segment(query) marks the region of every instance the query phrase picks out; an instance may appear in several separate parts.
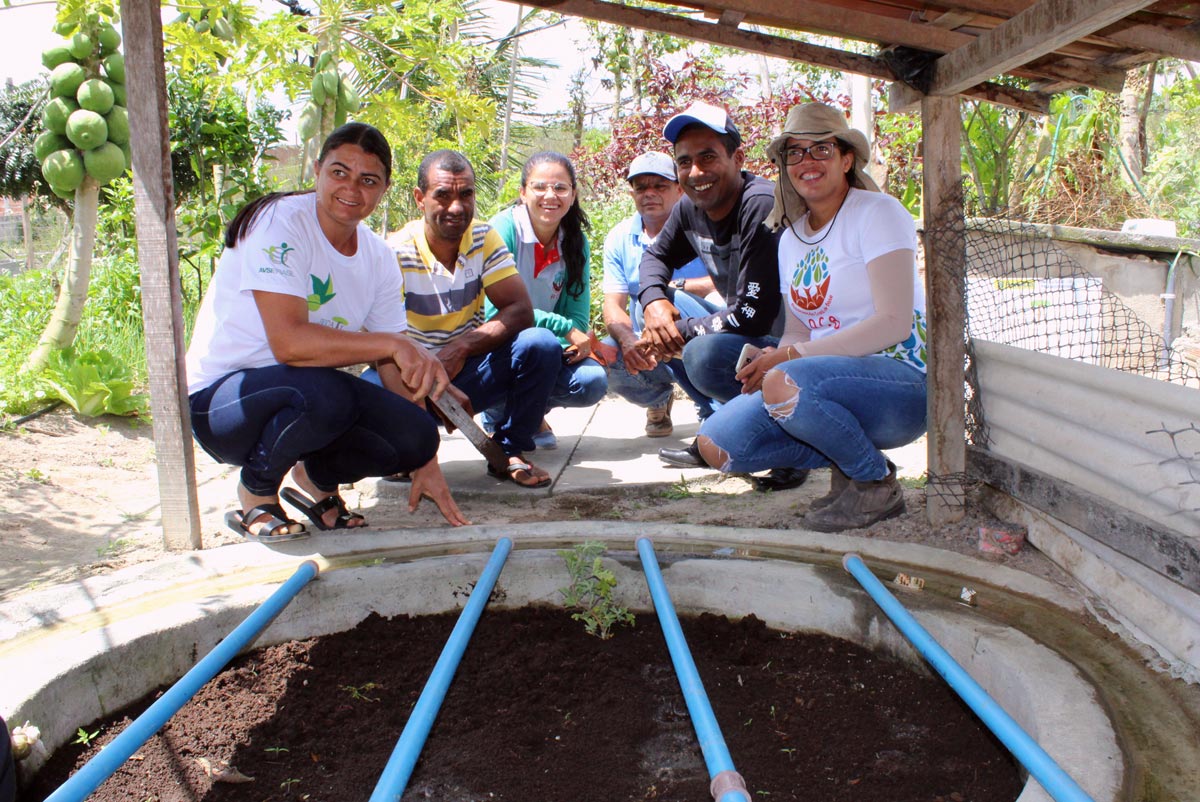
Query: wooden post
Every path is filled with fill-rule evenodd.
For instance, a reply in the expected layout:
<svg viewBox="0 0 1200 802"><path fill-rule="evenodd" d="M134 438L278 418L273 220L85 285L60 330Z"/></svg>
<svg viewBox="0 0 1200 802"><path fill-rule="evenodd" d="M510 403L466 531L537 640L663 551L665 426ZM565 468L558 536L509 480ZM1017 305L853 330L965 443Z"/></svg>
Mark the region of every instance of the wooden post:
<svg viewBox="0 0 1200 802"><path fill-rule="evenodd" d="M934 526L960 521L965 513L965 402L964 398L965 320L965 238L960 141L962 127L958 97L926 96L921 101L924 156L923 165L923 200L927 312L928 376L928 482L926 488L927 517Z"/></svg>
<svg viewBox="0 0 1200 802"><path fill-rule="evenodd" d="M168 550L195 549L201 547L199 511L184 364L184 331L170 159L161 14L161 4L156 0L121 0L126 65L128 110L134 177L136 228L142 290L142 301L164 544Z"/></svg>

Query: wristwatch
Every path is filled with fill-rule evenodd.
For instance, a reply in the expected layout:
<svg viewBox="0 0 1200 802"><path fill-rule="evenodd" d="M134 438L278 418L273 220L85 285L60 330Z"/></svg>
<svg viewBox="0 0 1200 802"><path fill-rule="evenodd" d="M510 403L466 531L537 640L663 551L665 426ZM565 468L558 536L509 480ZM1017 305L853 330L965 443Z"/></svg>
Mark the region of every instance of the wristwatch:
<svg viewBox="0 0 1200 802"><path fill-rule="evenodd" d="M686 278L679 278L670 282L671 286L679 290L685 290Z"/></svg>

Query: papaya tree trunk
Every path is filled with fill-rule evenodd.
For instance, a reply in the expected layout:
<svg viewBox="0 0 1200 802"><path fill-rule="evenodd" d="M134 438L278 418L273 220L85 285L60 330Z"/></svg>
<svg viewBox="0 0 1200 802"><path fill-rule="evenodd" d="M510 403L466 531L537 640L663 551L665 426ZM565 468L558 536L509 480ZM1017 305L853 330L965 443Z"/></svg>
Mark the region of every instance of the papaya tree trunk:
<svg viewBox="0 0 1200 802"><path fill-rule="evenodd" d="M87 295L97 223L99 184L87 176L75 195L70 253L55 309L37 345L28 358L23 369L35 373L43 368L53 350L69 347L73 342L79 326Z"/></svg>

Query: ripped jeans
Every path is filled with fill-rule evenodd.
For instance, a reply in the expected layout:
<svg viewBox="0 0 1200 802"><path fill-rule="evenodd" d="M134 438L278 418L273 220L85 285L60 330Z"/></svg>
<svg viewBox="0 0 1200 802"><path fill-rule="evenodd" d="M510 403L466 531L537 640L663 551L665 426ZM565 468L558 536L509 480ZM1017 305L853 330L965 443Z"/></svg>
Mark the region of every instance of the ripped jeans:
<svg viewBox="0 0 1200 802"><path fill-rule="evenodd" d="M709 438L727 457L720 471L744 473L784 467L813 469L835 464L848 476L859 481L875 481L887 475L888 467L881 449L895 448L918 439L926 430L926 376L914 367L890 357L875 355L863 357L817 356L785 361L768 374L768 382L773 373L782 372L786 389L797 388L794 397L789 391L777 404L766 405L761 391L733 398L702 424L698 435Z"/></svg>

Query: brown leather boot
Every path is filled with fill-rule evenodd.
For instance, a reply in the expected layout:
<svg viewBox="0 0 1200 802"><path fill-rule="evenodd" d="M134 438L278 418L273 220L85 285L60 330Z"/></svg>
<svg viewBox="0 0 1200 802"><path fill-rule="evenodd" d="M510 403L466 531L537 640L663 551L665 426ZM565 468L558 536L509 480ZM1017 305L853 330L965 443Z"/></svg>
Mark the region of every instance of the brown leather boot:
<svg viewBox="0 0 1200 802"><path fill-rule="evenodd" d="M889 474L881 480L862 482L851 479L839 497L824 508L809 512L803 519L804 526L817 531L832 532L866 527L877 522L902 514L905 510L903 490L896 477L896 466L888 460Z"/></svg>
<svg viewBox="0 0 1200 802"><path fill-rule="evenodd" d="M847 475L843 473L836 464L831 464L831 483L829 492L823 496L816 499L810 504L809 512L825 508L832 504L842 493L851 481Z"/></svg>

